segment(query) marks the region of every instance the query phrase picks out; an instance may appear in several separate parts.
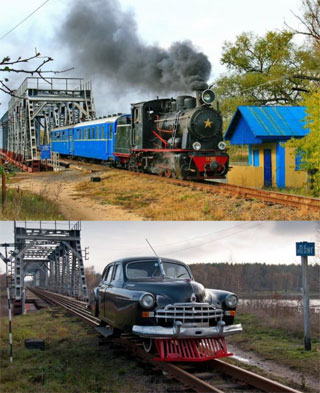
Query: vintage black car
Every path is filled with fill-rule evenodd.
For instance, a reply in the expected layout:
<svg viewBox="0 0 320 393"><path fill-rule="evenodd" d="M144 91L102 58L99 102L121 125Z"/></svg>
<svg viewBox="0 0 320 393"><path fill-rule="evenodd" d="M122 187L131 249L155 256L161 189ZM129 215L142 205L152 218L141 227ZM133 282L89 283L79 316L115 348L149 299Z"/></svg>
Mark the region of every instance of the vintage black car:
<svg viewBox="0 0 320 393"><path fill-rule="evenodd" d="M100 285L94 289L94 298L91 304L92 313L101 320L103 325L107 324L112 327L114 335L124 332L131 332L141 337L146 351L150 351L158 340L174 340L175 344L180 340L189 339L210 339L221 338L242 331L241 324L233 325L235 313L239 298L233 293L221 290L205 289L203 285L195 281L188 266L180 261L166 258L154 257L132 257L115 261L107 265L103 272ZM209 346L209 341L205 346Z"/></svg>

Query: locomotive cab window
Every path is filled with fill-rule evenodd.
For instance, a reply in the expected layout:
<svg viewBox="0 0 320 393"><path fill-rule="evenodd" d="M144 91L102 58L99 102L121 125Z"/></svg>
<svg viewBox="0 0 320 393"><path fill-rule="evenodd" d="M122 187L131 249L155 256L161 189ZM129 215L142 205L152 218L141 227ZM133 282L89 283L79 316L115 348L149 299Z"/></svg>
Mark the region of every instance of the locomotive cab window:
<svg viewBox="0 0 320 393"><path fill-rule="evenodd" d="M153 118L154 111L152 107L150 106L146 106L145 109L145 113L146 117L148 120L152 120Z"/></svg>
<svg viewBox="0 0 320 393"><path fill-rule="evenodd" d="M141 121L141 113L140 108L136 108L138 107L134 108L133 115L134 119L134 123L140 123Z"/></svg>

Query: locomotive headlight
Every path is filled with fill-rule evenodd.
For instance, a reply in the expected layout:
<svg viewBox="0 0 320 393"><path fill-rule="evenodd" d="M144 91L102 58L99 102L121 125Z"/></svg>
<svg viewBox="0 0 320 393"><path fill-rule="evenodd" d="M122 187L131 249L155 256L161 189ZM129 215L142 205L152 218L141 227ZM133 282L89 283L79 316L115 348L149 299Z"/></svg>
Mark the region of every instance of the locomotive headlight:
<svg viewBox="0 0 320 393"><path fill-rule="evenodd" d="M149 294L145 294L141 296L139 300L141 306L146 309L151 309L155 304L155 299L153 295Z"/></svg>
<svg viewBox="0 0 320 393"><path fill-rule="evenodd" d="M193 146L193 149L197 151L201 149L201 143L199 142L194 142L192 146Z"/></svg>
<svg viewBox="0 0 320 393"><path fill-rule="evenodd" d="M221 142L218 143L218 148L221 150L225 150L226 146L226 143L221 141Z"/></svg>
<svg viewBox="0 0 320 393"><path fill-rule="evenodd" d="M238 302L238 297L236 295L230 294L232 295L227 295L227 297L225 299L226 306L230 308L235 308L237 306Z"/></svg>
<svg viewBox="0 0 320 393"><path fill-rule="evenodd" d="M215 94L212 90L208 89L206 90L204 90L201 97L203 102L208 105L213 103L213 102L215 99Z"/></svg>

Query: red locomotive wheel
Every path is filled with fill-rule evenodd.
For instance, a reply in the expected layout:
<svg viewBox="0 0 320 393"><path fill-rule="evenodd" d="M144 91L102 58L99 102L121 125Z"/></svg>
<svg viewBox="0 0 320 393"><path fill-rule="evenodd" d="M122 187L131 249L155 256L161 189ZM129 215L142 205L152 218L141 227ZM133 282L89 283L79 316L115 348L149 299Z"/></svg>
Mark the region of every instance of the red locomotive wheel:
<svg viewBox="0 0 320 393"><path fill-rule="evenodd" d="M164 176L168 178L171 178L172 177L172 173L170 169L166 169L164 172Z"/></svg>

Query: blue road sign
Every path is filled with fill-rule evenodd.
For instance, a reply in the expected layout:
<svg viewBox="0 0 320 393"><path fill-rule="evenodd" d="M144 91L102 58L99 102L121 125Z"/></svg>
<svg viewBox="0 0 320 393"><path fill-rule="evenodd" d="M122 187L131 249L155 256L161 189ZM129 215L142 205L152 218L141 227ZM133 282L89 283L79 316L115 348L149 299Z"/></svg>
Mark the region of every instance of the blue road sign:
<svg viewBox="0 0 320 393"><path fill-rule="evenodd" d="M306 242L297 242L296 245L296 255L299 256L315 256L315 243L308 242L304 241Z"/></svg>
<svg viewBox="0 0 320 393"><path fill-rule="evenodd" d="M45 159L50 159L51 154L50 149L50 145L40 145L40 157L42 160Z"/></svg>

